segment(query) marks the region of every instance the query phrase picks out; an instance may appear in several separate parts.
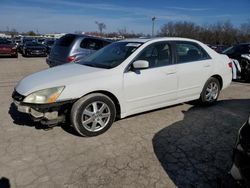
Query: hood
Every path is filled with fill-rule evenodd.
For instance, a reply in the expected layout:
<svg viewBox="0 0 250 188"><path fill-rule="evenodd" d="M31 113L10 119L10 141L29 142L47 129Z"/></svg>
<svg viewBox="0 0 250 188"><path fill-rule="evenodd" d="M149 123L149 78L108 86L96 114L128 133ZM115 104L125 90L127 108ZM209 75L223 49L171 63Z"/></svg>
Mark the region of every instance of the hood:
<svg viewBox="0 0 250 188"><path fill-rule="evenodd" d="M11 48L15 47L15 44L0 44L0 48Z"/></svg>
<svg viewBox="0 0 250 188"><path fill-rule="evenodd" d="M82 65L74 63L70 64L68 64L47 69L30 75L24 78L17 84L16 88L15 88L17 92L25 96L35 91L60 86L65 86L78 82L82 82L89 79L93 78L97 78L100 77L100 72L104 72L108 70L106 69L96 68Z"/></svg>

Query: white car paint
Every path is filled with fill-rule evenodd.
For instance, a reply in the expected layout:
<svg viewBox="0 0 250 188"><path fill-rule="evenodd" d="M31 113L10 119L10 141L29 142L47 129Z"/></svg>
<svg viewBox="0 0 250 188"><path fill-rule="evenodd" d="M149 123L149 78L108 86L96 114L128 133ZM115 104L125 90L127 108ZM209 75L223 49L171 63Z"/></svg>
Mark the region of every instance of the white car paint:
<svg viewBox="0 0 250 188"><path fill-rule="evenodd" d="M181 38L158 38L154 39L132 39L123 41L140 42L144 42L141 46L117 67L110 69L106 69L90 67L78 64L69 64L48 69L28 76L19 82L15 89L19 93L26 96L36 91L57 86L66 86L57 101L65 101L71 99L77 99L91 92L106 91L112 94L118 99L121 111L120 117L123 118L130 115L162 107L192 100L198 99L205 83L211 76L218 75L222 78L223 84L223 89L230 85L232 78L232 72L228 65L230 59L225 55L219 54L202 43L194 40ZM128 66L138 54L150 44L162 41L189 41L199 44L209 55L212 59L201 61L197 61L154 68L141 70L139 74L132 71L125 71Z"/></svg>

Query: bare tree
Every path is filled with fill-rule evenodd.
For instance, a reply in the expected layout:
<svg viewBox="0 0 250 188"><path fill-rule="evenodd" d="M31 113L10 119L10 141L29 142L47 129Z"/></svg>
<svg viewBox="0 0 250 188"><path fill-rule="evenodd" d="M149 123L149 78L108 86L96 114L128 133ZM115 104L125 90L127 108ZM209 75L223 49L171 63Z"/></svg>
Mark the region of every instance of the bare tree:
<svg viewBox="0 0 250 188"><path fill-rule="evenodd" d="M36 33L35 32L31 30L32 31L28 31L26 34L29 36L36 36Z"/></svg>
<svg viewBox="0 0 250 188"><path fill-rule="evenodd" d="M6 32L6 34L11 35L12 38L17 35L18 35L18 33L16 29L11 29L11 30Z"/></svg>
<svg viewBox="0 0 250 188"><path fill-rule="evenodd" d="M78 30L77 30L73 33L78 34L82 34L82 31Z"/></svg>
<svg viewBox="0 0 250 188"><path fill-rule="evenodd" d="M101 35L103 31L105 28L106 30L106 25L105 24L101 22L95 21L95 24L97 24L99 32L100 32Z"/></svg>
<svg viewBox="0 0 250 188"><path fill-rule="evenodd" d="M119 29L118 30L118 34L125 37L127 34L128 33L126 27L123 28Z"/></svg>
<svg viewBox="0 0 250 188"><path fill-rule="evenodd" d="M240 42L249 41L250 41L250 19L247 19L249 20L245 23L242 23L240 26L240 31L238 33L238 37Z"/></svg>
<svg viewBox="0 0 250 188"><path fill-rule="evenodd" d="M205 43L212 44L216 44L231 45L238 42L246 42L250 40L250 33L249 35L250 27L250 21L247 23L242 24L240 28L235 27L230 21L224 21L222 22L217 22L213 24L208 24L200 26L192 22L169 22L163 25L160 30L158 34L159 36L178 37L184 37L196 39L204 42Z"/></svg>

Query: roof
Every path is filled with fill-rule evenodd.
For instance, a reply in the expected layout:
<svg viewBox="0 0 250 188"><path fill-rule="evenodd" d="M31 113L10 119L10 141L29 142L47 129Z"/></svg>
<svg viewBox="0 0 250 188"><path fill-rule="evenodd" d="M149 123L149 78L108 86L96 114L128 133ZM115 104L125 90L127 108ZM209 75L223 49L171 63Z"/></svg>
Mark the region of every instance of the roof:
<svg viewBox="0 0 250 188"><path fill-rule="evenodd" d="M68 33L69 34L65 34L64 36L69 35L73 35L77 37L82 37L94 39L98 39L104 41L110 42L112 41L108 39L95 36L92 36L84 34L80 34Z"/></svg>
<svg viewBox="0 0 250 188"><path fill-rule="evenodd" d="M185 38L175 37L157 37L155 38L139 38L125 39L120 41L127 42L138 42L145 43L151 41L155 41L155 42L163 40L172 41L187 41L196 42L200 42L192 39Z"/></svg>

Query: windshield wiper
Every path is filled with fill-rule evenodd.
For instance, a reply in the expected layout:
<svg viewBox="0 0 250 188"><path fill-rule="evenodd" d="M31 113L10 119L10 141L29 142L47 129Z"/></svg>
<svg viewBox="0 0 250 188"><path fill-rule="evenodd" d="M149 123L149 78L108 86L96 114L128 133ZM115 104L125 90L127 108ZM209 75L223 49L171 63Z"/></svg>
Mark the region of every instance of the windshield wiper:
<svg viewBox="0 0 250 188"><path fill-rule="evenodd" d="M114 67L102 64L87 62L79 62L79 64L83 65L97 68L100 68L109 69Z"/></svg>

